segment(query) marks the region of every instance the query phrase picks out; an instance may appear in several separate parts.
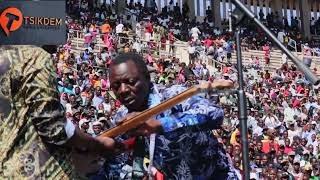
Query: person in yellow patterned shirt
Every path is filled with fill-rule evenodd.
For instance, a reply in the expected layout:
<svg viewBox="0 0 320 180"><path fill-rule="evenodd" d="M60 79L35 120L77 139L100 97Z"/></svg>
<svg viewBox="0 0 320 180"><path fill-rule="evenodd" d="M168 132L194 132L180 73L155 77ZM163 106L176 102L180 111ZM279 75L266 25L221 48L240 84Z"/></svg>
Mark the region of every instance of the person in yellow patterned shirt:
<svg viewBox="0 0 320 180"><path fill-rule="evenodd" d="M50 54L41 48L33 46L0 46L0 179L80 179L79 175L75 170L74 164L72 164L71 153L72 148L80 149L97 156L111 157L124 146L121 145L110 138L93 138L83 133L68 120L64 116L64 110L59 100L53 62L50 57Z"/></svg>

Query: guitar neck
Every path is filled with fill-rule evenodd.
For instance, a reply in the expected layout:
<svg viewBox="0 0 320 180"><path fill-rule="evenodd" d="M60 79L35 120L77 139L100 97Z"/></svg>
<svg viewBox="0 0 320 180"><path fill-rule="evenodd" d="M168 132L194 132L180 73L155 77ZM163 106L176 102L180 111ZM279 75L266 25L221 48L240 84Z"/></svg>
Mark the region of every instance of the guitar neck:
<svg viewBox="0 0 320 180"><path fill-rule="evenodd" d="M123 134L130 130L135 128L154 116L159 114L164 111L189 98L203 91L204 89L197 86L195 86L178 95L173 97L162 103L152 108L146 110L142 112L136 116L120 124L120 125L110 129L107 131L101 134L100 136L109 137L115 137L119 135Z"/></svg>

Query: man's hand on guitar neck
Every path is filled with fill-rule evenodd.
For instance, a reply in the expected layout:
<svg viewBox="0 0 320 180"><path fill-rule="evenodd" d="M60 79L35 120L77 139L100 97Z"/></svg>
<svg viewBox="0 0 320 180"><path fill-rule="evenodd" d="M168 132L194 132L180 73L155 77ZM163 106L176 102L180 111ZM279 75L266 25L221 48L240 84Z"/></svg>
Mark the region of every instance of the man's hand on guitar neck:
<svg viewBox="0 0 320 180"><path fill-rule="evenodd" d="M210 82L211 88L216 89L229 89L234 87L234 82L230 80L214 80L211 84Z"/></svg>
<svg viewBox="0 0 320 180"><path fill-rule="evenodd" d="M157 120L152 118L146 121L136 128L126 133L132 136L147 136L151 134L160 132L162 130L162 126L159 120ZM124 122L140 114L140 112L134 112L127 114L127 115L124 119L124 120L117 124L120 125Z"/></svg>
<svg viewBox="0 0 320 180"><path fill-rule="evenodd" d="M210 83L211 82L201 84L198 86L202 89L206 89L205 90L208 94L209 96L213 94L211 93L214 93L214 90L219 90L230 89L234 88L234 84L233 81L229 80L214 80L214 81Z"/></svg>

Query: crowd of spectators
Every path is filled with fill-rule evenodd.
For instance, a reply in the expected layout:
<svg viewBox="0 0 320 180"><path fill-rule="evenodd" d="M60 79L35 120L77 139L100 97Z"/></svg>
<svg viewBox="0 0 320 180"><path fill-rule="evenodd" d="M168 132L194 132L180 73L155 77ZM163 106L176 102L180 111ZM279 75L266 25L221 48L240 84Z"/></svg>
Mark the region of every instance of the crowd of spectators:
<svg viewBox="0 0 320 180"><path fill-rule="evenodd" d="M274 73L264 72L253 67L249 67L245 68L246 93L248 100L249 157L250 158L251 176L255 179L317 179L319 176L319 156L320 148L319 144L320 140L319 127L319 108L320 102L318 98L319 86L312 86L294 66L289 67L286 63ZM220 97L220 104L225 107L225 123L222 129L217 131L216 135L220 137L235 165L241 174L241 144L238 115L237 102L236 97L232 96ZM230 76L230 74L224 74L224 76Z"/></svg>
<svg viewBox="0 0 320 180"><path fill-rule="evenodd" d="M68 23L69 35L76 35L76 31L80 31L85 41L83 45L86 49L78 55L73 52L71 42L60 47L54 56L61 97L61 104L66 108L66 117L79 126L82 131L95 136L114 126L113 116L122 105L112 93L108 78L108 68L110 63L118 54L126 52L135 52L143 55L151 74L152 82L158 85L160 90L175 84L184 84L189 87L205 81L212 81L216 79L230 79L237 82L237 73L230 61L234 46L230 34L215 28L210 15L201 23L187 17L189 10L188 6L184 4L181 12L179 7L170 2L170 6L163 8L157 16L150 16L141 4L130 2L127 7L131 14L120 18L112 7L102 4L97 7L90 1L83 0L80 2L69 0L67 8L70 15L67 19ZM275 72L270 72L261 68L267 65L271 45L259 29L252 30L250 26L243 30L244 38L243 42L250 46L259 48L265 52L265 65L261 64L259 59L252 57L252 63L244 68L244 76L246 92L248 103L249 154L251 171L250 175L251 179L320 179L320 113L319 86L313 86L296 67L288 65L286 58L284 58L282 67ZM236 96L232 95L217 96L210 97L225 109L225 118L222 128L213 132L224 146L240 177L242 173L242 158L237 103ZM299 39L298 27L293 19L290 26L283 21L284 26L277 28L278 20L277 15L268 14L265 18L263 14L259 13L259 17L265 21L271 29L278 33L278 38L285 43L289 43L289 37ZM176 39L189 41L188 51L190 59L188 65L175 56L175 43ZM217 64L211 72L207 67L207 61L210 56L225 65ZM130 29L135 37L131 40L122 40L123 46L119 47L118 41L119 36L129 36ZM170 52L168 56L159 56L157 49L165 49L168 40ZM106 46L98 52L95 45L100 37ZM148 51L142 51L145 46ZM157 12L156 8L152 11Z"/></svg>

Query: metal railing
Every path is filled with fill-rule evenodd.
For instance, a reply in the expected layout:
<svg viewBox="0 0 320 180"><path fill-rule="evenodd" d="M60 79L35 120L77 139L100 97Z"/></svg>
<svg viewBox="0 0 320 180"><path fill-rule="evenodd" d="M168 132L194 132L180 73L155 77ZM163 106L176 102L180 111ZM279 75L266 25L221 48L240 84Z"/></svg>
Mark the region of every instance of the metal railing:
<svg viewBox="0 0 320 180"><path fill-rule="evenodd" d="M69 40L74 39L83 39L84 37L84 32L82 31L76 30L72 30L72 33L68 33L67 35L67 39ZM187 43L179 40L180 39L175 38L175 42L176 41L174 45L180 47L188 47L184 44ZM100 39L102 44L103 42L103 40L101 38L102 33L97 32L96 37L97 43L99 46L99 41ZM144 30L141 31L142 37L139 39L140 38L136 38L138 39L143 42L148 42L142 39L146 38L144 36ZM129 34L136 34L132 31L129 31L128 35ZM77 48L79 48L79 44L77 42ZM129 37L129 38L127 39L132 40L134 39ZM121 37L123 39L127 37ZM167 45L168 45L168 43L164 43ZM97 28L99 28L98 26Z"/></svg>
<svg viewBox="0 0 320 180"><path fill-rule="evenodd" d="M156 52L158 52L159 57L163 57L174 56L180 59L184 58L183 57L183 50L186 50L188 46L183 43L177 42L173 44L174 46L174 52L172 53L168 53L167 49L170 49L171 44L167 42L163 43L155 41L148 41L141 39L136 39L140 41L143 46L142 49L143 53ZM72 40L72 41L75 45L77 49L84 47L84 40L82 37L82 33L78 31L74 31L75 35L75 36L68 34L68 40ZM98 34L96 38L96 42L95 46L99 52L104 48L107 47L104 43L100 36L102 34ZM134 38L130 37L126 37L116 36L117 44L120 45L124 46L126 44L121 44L122 40L127 40L132 42ZM153 49L148 48L147 44L151 43L155 44L155 48ZM163 50L160 46L164 46Z"/></svg>
<svg viewBox="0 0 320 180"><path fill-rule="evenodd" d="M311 58L313 56L319 56L320 52L315 49L317 48L309 48L311 49ZM301 44L301 52L303 57L310 57L310 56L308 56L304 55L304 51L305 45L303 44Z"/></svg>
<svg viewBox="0 0 320 180"><path fill-rule="evenodd" d="M152 53L150 52L154 53L160 57L166 57L173 56L179 58L179 59L183 59L183 50L186 50L187 48L186 44L176 43L173 44L174 48L173 52L170 52L170 46L172 46L172 44L166 42L166 43L159 42L155 41L147 41L142 39L138 39L143 47L141 49L143 54ZM120 42L123 40L128 40L132 42L134 38L130 37L118 37L118 44L122 44ZM154 46L154 48L150 48L149 49L148 44L152 43ZM166 50L169 49L169 51Z"/></svg>

